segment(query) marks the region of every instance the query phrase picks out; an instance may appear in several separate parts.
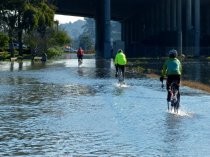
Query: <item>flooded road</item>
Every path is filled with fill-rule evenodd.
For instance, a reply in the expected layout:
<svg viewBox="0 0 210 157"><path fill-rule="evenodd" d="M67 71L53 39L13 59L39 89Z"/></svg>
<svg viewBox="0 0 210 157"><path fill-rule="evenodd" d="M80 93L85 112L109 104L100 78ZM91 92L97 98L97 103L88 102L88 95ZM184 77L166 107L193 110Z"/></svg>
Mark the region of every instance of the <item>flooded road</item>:
<svg viewBox="0 0 210 157"><path fill-rule="evenodd" d="M126 76L126 84L122 86L119 85L114 77L114 68L112 64L110 68L96 67L95 59L85 59L81 67L78 67L76 59L64 59L57 61L50 61L44 64L27 62L20 63L0 62L0 152L0 156L4 157L79 157L96 157L100 156L105 157L173 157L177 156L182 157L206 157L210 156L209 146L210 142L210 95L201 91L182 86L180 90L182 94L181 99L181 107L179 115L167 112L166 95L166 90L162 89L159 80L139 77L132 73Z"/></svg>

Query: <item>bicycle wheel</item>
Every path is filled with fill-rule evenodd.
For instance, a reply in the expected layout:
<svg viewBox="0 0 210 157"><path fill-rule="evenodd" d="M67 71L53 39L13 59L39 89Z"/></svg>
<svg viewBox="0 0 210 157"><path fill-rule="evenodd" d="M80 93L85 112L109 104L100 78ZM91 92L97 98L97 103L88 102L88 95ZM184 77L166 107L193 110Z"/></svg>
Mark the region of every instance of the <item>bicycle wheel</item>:
<svg viewBox="0 0 210 157"><path fill-rule="evenodd" d="M170 100L171 104L171 110L174 110L174 112L178 113L178 111L180 104L179 106L180 102L180 97L179 88L177 84L176 83L172 83L171 86L171 102Z"/></svg>
<svg viewBox="0 0 210 157"><path fill-rule="evenodd" d="M78 59L78 65L79 67L82 63L82 59Z"/></svg>
<svg viewBox="0 0 210 157"><path fill-rule="evenodd" d="M122 71L119 67L118 72L118 79L119 83L122 83L124 80L122 72Z"/></svg>

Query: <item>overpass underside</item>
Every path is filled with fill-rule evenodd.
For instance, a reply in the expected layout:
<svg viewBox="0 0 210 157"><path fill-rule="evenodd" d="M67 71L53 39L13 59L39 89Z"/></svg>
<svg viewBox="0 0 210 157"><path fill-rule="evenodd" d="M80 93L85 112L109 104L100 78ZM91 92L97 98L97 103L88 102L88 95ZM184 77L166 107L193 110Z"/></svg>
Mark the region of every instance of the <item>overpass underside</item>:
<svg viewBox="0 0 210 157"><path fill-rule="evenodd" d="M128 57L153 56L164 56L169 49L174 48L178 50L180 54L183 53L186 55L198 56L205 55L210 55L210 0L57 0L56 5L58 8L57 13L62 14L89 17L95 19L96 25L96 50L98 58L111 58L112 56L111 52L110 33L110 20L115 20L121 22L122 28L121 35L122 33L122 40L124 44L124 49Z"/></svg>

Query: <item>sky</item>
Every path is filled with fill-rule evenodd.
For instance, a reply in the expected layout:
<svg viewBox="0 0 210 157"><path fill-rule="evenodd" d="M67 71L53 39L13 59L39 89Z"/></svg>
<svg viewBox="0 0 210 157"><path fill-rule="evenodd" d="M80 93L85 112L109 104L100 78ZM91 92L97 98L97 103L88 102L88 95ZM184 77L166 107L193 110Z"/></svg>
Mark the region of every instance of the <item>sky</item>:
<svg viewBox="0 0 210 157"><path fill-rule="evenodd" d="M55 14L54 19L55 20L59 21L59 24L62 24L72 22L72 23L78 20L84 20L84 17L72 16L68 16Z"/></svg>

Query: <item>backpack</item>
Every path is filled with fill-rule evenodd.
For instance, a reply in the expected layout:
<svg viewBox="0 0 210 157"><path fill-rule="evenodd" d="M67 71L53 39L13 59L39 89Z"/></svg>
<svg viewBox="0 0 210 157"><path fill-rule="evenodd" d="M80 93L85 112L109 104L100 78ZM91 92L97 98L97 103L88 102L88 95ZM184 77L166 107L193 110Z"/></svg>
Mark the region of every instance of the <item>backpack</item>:
<svg viewBox="0 0 210 157"><path fill-rule="evenodd" d="M81 56L83 55L83 50L79 49L81 50L78 50L78 55Z"/></svg>

